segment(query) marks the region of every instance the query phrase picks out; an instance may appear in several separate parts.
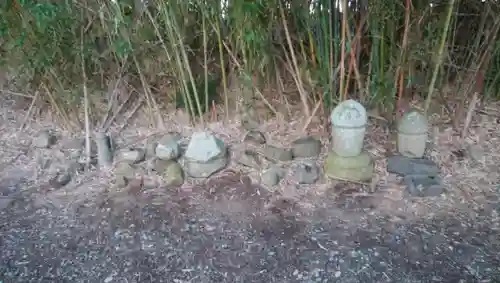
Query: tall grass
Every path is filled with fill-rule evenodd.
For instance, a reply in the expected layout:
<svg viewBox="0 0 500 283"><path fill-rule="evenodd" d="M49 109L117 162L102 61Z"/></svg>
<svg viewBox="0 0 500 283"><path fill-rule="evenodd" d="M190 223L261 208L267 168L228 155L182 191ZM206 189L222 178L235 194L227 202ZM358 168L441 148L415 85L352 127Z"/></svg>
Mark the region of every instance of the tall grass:
<svg viewBox="0 0 500 283"><path fill-rule="evenodd" d="M13 78L8 86L10 90L23 93L32 98L38 92L36 103L48 101L51 109L72 129L83 126L69 113L78 112L84 96L83 83L87 87L94 127L97 117L115 117L125 109L134 107L134 101L144 101L153 124L161 125L161 103L170 102L186 109L194 122L205 123L205 113L209 112L213 103L223 104L228 116L238 100L251 107L257 98L276 113L273 99L263 89L280 88L281 81L290 82L289 86L298 91L286 93L287 101L298 101L305 116L318 115L318 106L322 105L327 114L336 103L347 98L358 99L370 107L381 107L393 110L401 97L406 96L418 77L423 76L427 91L428 104L433 103L432 92L466 70L480 74L477 78L483 82L485 96L497 96L500 78L497 74L499 53L498 29L500 24L495 1L452 2L443 4L426 1L388 1L382 0L339 2L325 0L301 1L271 0L267 1L230 0L223 2L216 0L153 0L143 6L141 1L105 1L99 0L57 1L12 0L3 3L0 12L0 64ZM230 92L230 77L235 76L250 92ZM119 84L124 85L132 95L126 99L115 95ZM473 33L467 32L469 22L476 22ZM167 79L172 83L167 92L163 88ZM101 112L100 103L107 103L106 113ZM100 124L110 126L112 119Z"/></svg>

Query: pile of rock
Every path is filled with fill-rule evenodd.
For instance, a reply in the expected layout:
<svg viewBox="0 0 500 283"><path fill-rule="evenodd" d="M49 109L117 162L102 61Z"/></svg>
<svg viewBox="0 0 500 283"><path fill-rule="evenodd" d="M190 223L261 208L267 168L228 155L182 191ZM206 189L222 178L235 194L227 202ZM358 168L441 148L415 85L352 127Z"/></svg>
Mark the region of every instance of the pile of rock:
<svg viewBox="0 0 500 283"><path fill-rule="evenodd" d="M148 141L144 147L127 148L114 154L111 141L108 136L102 133L96 135L91 145L92 158L91 163L106 166L116 162L115 174L118 184L123 186L138 175L144 175L148 169L160 175L168 186L181 186L187 177L194 178L207 178L226 167L230 162L229 150L222 140L210 133L201 131L193 134L187 143L179 133L167 133L158 139ZM320 140L310 136L302 137L293 141L288 148L268 144L265 134L257 130L258 123L254 123L244 138L245 150L233 161L241 165L252 168L259 172L260 183L268 187L277 185L285 176L290 175L292 180L299 184L312 184L320 180L320 169L316 164L322 148ZM367 151L363 149L367 120L366 110L361 104L353 100L348 100L339 104L331 114L333 144L324 165L324 174L328 177L350 181L368 181L372 179L375 164ZM439 175L439 169L435 163L423 158L427 137L427 122L424 116L413 110L406 113L398 125L398 150L400 155L388 159L388 172L401 175L408 188L408 194L416 196L433 196L441 194L444 190ZM63 186L71 181L72 172L81 171L83 167L82 156L84 142L79 140L77 152L71 154L70 163L53 181L57 186ZM42 131L33 142L34 146L41 148L50 148L57 140L50 131Z"/></svg>
<svg viewBox="0 0 500 283"><path fill-rule="evenodd" d="M443 186L441 178L439 177L440 171L435 162L422 158L413 158L397 155L389 158L388 161L387 171L403 177L403 181L407 188L407 194L411 196L420 197L427 197L438 196L445 191L445 187Z"/></svg>
<svg viewBox="0 0 500 283"><path fill-rule="evenodd" d="M160 138L158 141L151 141L146 145L145 149L139 148L133 148L122 151L119 153L117 169L116 173L119 179L126 179L137 173L137 165L148 159L151 169L161 175L168 186L178 186L183 185L186 175L193 178L206 178L219 171L225 167L228 163L229 157L227 148L223 142L212 134L204 132L198 132L193 135L186 147L182 142L183 138L179 133L169 133Z"/></svg>
<svg viewBox="0 0 500 283"><path fill-rule="evenodd" d="M309 136L299 138L292 142L289 148L280 147L268 144L264 134L255 130L250 130L244 138L244 143L255 144L263 147L258 153L256 150L248 149L244 150L237 160L239 164L256 169L260 171L260 182L264 185L270 187L277 185L289 172L278 164L288 164L293 161L298 161L290 172L295 183L300 184L313 184L320 178L320 171L315 162L320 155L322 146L320 141L316 138ZM271 164L268 168L263 168L263 160L260 159L260 155Z"/></svg>

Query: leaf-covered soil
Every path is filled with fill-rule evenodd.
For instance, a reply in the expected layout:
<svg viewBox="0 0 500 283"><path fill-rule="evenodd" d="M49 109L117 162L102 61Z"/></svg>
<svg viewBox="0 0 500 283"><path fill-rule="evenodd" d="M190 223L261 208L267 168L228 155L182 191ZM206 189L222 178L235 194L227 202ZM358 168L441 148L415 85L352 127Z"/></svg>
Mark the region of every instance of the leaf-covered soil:
<svg viewBox="0 0 500 283"><path fill-rule="evenodd" d="M500 282L500 241L498 218L500 205L497 198L479 211L468 215L454 214L438 214L417 221L382 215L373 209L377 198L348 196L322 199L324 206L314 209L303 207L295 200L267 192L262 188L241 181L243 176L226 176L192 188L144 190L137 193L105 191L97 197L63 208L44 200L45 195L36 190L24 191L0 212L0 281L5 282Z"/></svg>

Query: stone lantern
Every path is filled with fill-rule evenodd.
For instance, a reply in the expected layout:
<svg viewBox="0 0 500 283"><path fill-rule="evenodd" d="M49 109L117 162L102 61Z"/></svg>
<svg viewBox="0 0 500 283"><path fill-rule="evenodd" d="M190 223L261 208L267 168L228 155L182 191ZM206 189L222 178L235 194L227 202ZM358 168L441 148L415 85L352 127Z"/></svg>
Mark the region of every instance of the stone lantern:
<svg viewBox="0 0 500 283"><path fill-rule="evenodd" d="M338 105L332 112L331 116L332 132L332 149L327 158L325 165L325 176L334 178L357 181L369 181L372 177L374 166L373 161L367 152L363 150L363 145L367 122L367 114L365 109L359 102L352 100L346 100Z"/></svg>

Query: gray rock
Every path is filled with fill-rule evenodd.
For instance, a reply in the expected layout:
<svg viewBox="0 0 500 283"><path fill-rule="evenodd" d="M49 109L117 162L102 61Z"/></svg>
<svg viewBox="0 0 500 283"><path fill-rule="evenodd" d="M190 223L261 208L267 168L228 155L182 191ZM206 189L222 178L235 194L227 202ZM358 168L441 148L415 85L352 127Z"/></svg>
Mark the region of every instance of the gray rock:
<svg viewBox="0 0 500 283"><path fill-rule="evenodd" d="M74 160L80 160L82 157L83 150L81 149L77 149L75 150L71 150L69 155L69 159Z"/></svg>
<svg viewBox="0 0 500 283"><path fill-rule="evenodd" d="M422 175L406 175L403 180L407 187L407 193L412 196L419 197L431 197L438 196L445 192L445 188L440 178L436 176Z"/></svg>
<svg viewBox="0 0 500 283"><path fill-rule="evenodd" d="M257 153L253 151L249 150L245 150L237 161L240 164L248 167L255 168L260 168L262 164Z"/></svg>
<svg viewBox="0 0 500 283"><path fill-rule="evenodd" d="M67 171L66 171L58 174L54 180L56 186L60 188L65 186L71 182L72 178L71 172Z"/></svg>
<svg viewBox="0 0 500 283"><path fill-rule="evenodd" d="M291 161L293 158L292 152L290 149L280 148L273 146L269 145L264 148L263 152L263 156L267 159L277 162L278 161Z"/></svg>
<svg viewBox="0 0 500 283"><path fill-rule="evenodd" d="M178 144L176 143L172 143L168 145L164 144L157 144L156 148L155 149L155 156L158 158L165 160L173 160L177 159L180 155L180 149Z"/></svg>
<svg viewBox="0 0 500 283"><path fill-rule="evenodd" d="M72 160L68 162L67 169L70 174L74 174L81 173L83 172L85 167L84 164L83 164L77 160Z"/></svg>
<svg viewBox="0 0 500 283"><path fill-rule="evenodd" d="M184 173L180 164L174 161L162 161L167 163L163 165L164 167L164 171L162 172L163 178L167 186L171 186L176 187L181 186L184 182Z"/></svg>
<svg viewBox="0 0 500 283"><path fill-rule="evenodd" d="M194 178L207 178L227 166L228 160L227 156L223 156L216 159L212 159L207 162L198 162L191 160L184 160L184 167L186 174Z"/></svg>
<svg viewBox="0 0 500 283"><path fill-rule="evenodd" d="M128 184L128 180L134 178L135 176L135 168L130 164L125 162L121 162L116 166L115 171L115 178L117 185L122 187L127 185Z"/></svg>
<svg viewBox="0 0 500 283"><path fill-rule="evenodd" d="M261 145L266 143L266 139L264 134L262 132L253 130L255 131L250 131L246 134L244 138L244 142L252 143Z"/></svg>
<svg viewBox="0 0 500 283"><path fill-rule="evenodd" d="M120 161L126 162L130 164L134 164L139 163L145 160L146 153L145 150L138 148L133 148L121 152L120 155Z"/></svg>
<svg viewBox="0 0 500 283"><path fill-rule="evenodd" d="M52 146L56 142L56 138L49 130L45 130L40 132L33 142L33 146L40 148L48 148Z"/></svg>
<svg viewBox="0 0 500 283"><path fill-rule="evenodd" d="M284 172L285 173L283 169L278 167L272 167L264 171L261 175L261 182L263 185L271 187L277 185L281 180L284 176Z"/></svg>
<svg viewBox="0 0 500 283"><path fill-rule="evenodd" d="M190 161L193 161L199 163L206 163L219 158L226 155L227 149L223 142L212 134L205 132L198 132L194 133L189 143L185 153L185 158Z"/></svg>
<svg viewBox="0 0 500 283"><path fill-rule="evenodd" d="M84 144L84 140L80 138L74 138L72 139L63 146L67 149L78 150L79 150L83 148L85 143Z"/></svg>
<svg viewBox="0 0 500 283"><path fill-rule="evenodd" d="M151 166L153 170L161 174L162 173L164 172L170 163L171 161L159 159L160 158L156 158L152 160L152 166Z"/></svg>
<svg viewBox="0 0 500 283"><path fill-rule="evenodd" d="M295 169L293 173L293 177L296 182L300 184L313 184L318 180L319 176L319 170L316 164L310 163L300 163Z"/></svg>
<svg viewBox="0 0 500 283"><path fill-rule="evenodd" d="M228 152L226 147L222 141L211 134L204 132L198 132L193 135L187 147L184 157L184 169L187 175L196 178L206 178L225 167L228 163Z"/></svg>
<svg viewBox="0 0 500 283"><path fill-rule="evenodd" d="M412 158L401 156L393 156L388 159L387 172L405 176L408 175L420 175L435 176L439 175L440 171L436 163L430 160L421 158Z"/></svg>
<svg viewBox="0 0 500 283"><path fill-rule="evenodd" d="M181 138L180 134L176 133L169 133L161 138L156 145L154 152L155 152L155 156L161 159L166 160L170 160L177 159L180 155L180 144Z"/></svg>
<svg viewBox="0 0 500 283"><path fill-rule="evenodd" d="M294 141L291 146L292 150L292 154L294 158L303 158L318 157L321 152L321 144L320 140L310 136L306 137L300 138Z"/></svg>

